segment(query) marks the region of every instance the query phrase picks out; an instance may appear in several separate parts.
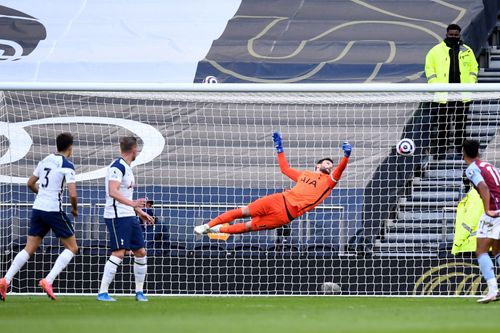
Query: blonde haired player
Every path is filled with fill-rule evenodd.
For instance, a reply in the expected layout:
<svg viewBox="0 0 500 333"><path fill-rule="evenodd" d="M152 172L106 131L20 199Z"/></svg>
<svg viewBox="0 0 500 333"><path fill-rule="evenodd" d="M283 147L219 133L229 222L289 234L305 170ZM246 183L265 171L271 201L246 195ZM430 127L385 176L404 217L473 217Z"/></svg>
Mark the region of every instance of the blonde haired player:
<svg viewBox="0 0 500 333"><path fill-rule="evenodd" d="M130 136L120 138L120 158L115 159L108 167L105 180L106 192L106 200L104 212L104 219L108 229L112 253L105 265L97 300L106 302L115 301L108 293L108 289L113 280L117 270L123 259L127 250L132 250L134 257L135 295L136 300L142 302L148 301L143 291L143 286L147 270L147 260L143 234L138 217L147 223L154 224L154 218L142 210L145 205L147 199L144 198L133 200L133 192L135 181L131 165L139 153L137 138Z"/></svg>

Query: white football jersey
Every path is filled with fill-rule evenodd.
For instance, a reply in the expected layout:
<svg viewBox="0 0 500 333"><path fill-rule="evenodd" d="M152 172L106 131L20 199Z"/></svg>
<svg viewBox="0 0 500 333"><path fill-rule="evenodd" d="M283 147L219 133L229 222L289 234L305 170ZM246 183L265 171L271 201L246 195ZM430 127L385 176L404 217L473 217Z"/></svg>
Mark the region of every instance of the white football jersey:
<svg viewBox="0 0 500 333"><path fill-rule="evenodd" d="M39 186L39 190L33 205L33 209L35 209L50 212L62 211L62 195L66 183L75 183L75 169L73 164L63 156L58 154L50 154L41 161L33 173L38 179Z"/></svg>
<svg viewBox="0 0 500 333"><path fill-rule="evenodd" d="M116 181L120 182L119 192L129 200L133 200L133 190L135 182L134 176L131 167L122 158L118 158L111 163L108 167L105 180L106 194L106 200L104 212L104 218L113 218L135 216L136 214L133 207L121 203L109 196L109 190L108 185L109 181Z"/></svg>

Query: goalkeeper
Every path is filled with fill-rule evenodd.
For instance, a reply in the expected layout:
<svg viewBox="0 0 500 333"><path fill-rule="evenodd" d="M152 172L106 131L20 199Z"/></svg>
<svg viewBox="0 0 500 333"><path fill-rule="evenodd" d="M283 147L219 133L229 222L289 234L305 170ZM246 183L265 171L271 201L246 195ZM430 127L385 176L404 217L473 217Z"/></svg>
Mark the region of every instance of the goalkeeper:
<svg viewBox="0 0 500 333"><path fill-rule="evenodd" d="M206 224L194 227L195 234L218 233L216 232L234 234L262 230L273 229L285 225L314 208L326 199L338 182L348 162L353 147L345 141L342 146L344 155L337 167L333 170L333 160L329 158L323 158L316 163L315 171L301 171L294 169L289 166L285 156L280 134L276 131L273 135L273 139L278 155L278 161L282 173L297 183L292 189L260 198L244 207L228 211L220 215ZM230 225L223 225L236 219L250 217L252 221Z"/></svg>

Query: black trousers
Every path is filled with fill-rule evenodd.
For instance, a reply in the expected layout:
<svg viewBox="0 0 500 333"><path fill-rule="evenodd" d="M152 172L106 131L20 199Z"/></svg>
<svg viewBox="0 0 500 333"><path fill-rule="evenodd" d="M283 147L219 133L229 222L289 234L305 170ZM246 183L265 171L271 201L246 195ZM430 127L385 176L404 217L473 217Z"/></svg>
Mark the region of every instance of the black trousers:
<svg viewBox="0 0 500 333"><path fill-rule="evenodd" d="M439 158L449 150L456 153L461 153L461 147L464 140L467 120L467 116L469 112L469 102L455 101L451 101L447 103L432 103L432 106L435 111L434 114L435 133L434 140L434 148L432 153Z"/></svg>

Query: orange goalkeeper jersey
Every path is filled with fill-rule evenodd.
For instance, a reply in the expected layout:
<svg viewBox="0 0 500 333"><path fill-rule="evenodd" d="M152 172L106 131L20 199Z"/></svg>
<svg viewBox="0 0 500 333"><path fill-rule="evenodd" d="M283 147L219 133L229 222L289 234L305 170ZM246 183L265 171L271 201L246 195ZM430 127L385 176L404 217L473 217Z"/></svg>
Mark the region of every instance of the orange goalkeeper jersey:
<svg viewBox="0 0 500 333"><path fill-rule="evenodd" d="M284 153L278 153L278 159L281 172L297 183L293 188L284 192L283 194L288 204L294 207L298 214L295 218L311 210L325 200L329 195L338 182L348 162L348 158L344 156L336 168L331 175L309 171L299 171L294 169L289 166Z"/></svg>

